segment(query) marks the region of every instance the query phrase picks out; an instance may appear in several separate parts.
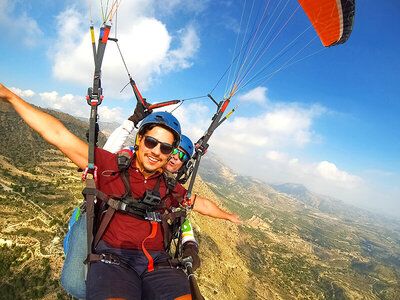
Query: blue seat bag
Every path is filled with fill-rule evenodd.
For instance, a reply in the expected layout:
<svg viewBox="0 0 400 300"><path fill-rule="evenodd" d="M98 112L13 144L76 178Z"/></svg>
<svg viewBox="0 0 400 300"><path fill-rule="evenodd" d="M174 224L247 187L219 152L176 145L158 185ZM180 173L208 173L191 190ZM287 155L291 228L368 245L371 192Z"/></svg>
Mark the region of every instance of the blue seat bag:
<svg viewBox="0 0 400 300"><path fill-rule="evenodd" d="M70 228L64 240L64 251L66 255L60 280L65 291L76 298L85 298L86 294L85 273L85 266L84 261L87 256L87 232L86 213L80 214L79 216L79 207L76 208L69 224ZM76 217L78 213L78 219Z"/></svg>

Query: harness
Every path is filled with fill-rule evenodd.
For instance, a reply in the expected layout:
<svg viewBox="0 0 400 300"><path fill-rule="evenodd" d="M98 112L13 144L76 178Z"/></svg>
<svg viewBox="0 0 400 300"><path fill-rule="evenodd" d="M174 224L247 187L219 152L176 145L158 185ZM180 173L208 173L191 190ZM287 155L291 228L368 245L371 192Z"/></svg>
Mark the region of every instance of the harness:
<svg viewBox="0 0 400 300"><path fill-rule="evenodd" d="M186 218L186 210L166 206L166 199L169 197L181 197L178 193L173 192L174 187L165 175L159 176L153 190L146 190L142 196L138 198L132 197L132 191L129 178L129 171L132 161L135 157L135 153L129 150L125 149L117 153L117 158L118 171L111 172L110 176L120 175L125 188L124 194L120 196L111 195L107 195L94 187L86 187L82 192L86 200L96 197L98 201L94 206L95 214L93 230L94 241L91 248L92 250L85 261L85 263L90 262L100 261L108 263L114 263L118 258L110 258L108 261L103 254L96 254L92 252L97 246L110 222L115 212L125 213L135 218L143 220L148 220L151 224L151 232L142 242L142 250L149 260L148 271L153 271L155 267L151 256L145 248L145 242L149 239L153 239L156 235L159 222L163 231L163 244L165 251L171 252L171 244L173 239L178 239L176 245L180 245L182 236L180 229ZM165 196L161 198L159 191L161 180L165 182L167 189ZM181 254L181 247L175 247L175 252L173 256L176 258ZM164 213L159 212L164 208Z"/></svg>

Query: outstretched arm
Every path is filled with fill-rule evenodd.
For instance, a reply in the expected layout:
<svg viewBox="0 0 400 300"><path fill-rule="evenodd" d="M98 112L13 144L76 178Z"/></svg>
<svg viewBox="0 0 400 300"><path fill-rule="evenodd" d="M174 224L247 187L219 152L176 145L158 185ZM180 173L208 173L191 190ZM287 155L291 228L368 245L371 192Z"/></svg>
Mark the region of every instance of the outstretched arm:
<svg viewBox="0 0 400 300"><path fill-rule="evenodd" d="M194 205L193 210L205 215L216 218L225 219L237 224L241 224L242 222L239 217L239 216L235 214L231 214L221 209L213 202L212 201L202 197L198 196L197 195ZM192 201L194 201L194 196L192 196Z"/></svg>
<svg viewBox="0 0 400 300"><path fill-rule="evenodd" d="M108 151L112 153L116 153L122 149L127 138L130 135L134 128L134 124L133 122L129 120L125 120L121 126L114 130L107 140L106 144L104 145L103 149Z"/></svg>
<svg viewBox="0 0 400 300"><path fill-rule="evenodd" d="M40 134L45 140L59 149L79 167L84 169L87 165L88 155L88 145L86 144L73 134L59 121L50 115L38 110L5 87L0 82L0 99L11 104L15 110L29 126Z"/></svg>

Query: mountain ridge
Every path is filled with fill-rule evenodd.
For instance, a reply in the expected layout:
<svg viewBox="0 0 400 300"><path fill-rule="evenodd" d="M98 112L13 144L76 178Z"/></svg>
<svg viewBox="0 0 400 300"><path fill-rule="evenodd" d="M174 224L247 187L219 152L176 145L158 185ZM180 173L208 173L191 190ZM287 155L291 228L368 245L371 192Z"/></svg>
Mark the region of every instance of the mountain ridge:
<svg viewBox="0 0 400 300"><path fill-rule="evenodd" d="M377 218L384 219L388 222L400 223L397 219L389 215L371 211L345 202L345 201L329 196L316 193L310 190L305 186L303 184L290 182L278 184L269 183L264 181L261 179L250 176L240 175L223 164L222 160L216 154L211 151L209 151L202 160L202 164L203 168L198 173L203 177L207 177L210 185L213 178L212 171L215 167L220 167L220 174L228 174L228 180L240 179L244 182L249 181L260 184L264 184L272 189L276 192L282 193L293 197L303 204L317 209L324 213L339 214L343 216L347 214L349 218L354 215L346 213L349 211L353 211L358 217L371 218Z"/></svg>

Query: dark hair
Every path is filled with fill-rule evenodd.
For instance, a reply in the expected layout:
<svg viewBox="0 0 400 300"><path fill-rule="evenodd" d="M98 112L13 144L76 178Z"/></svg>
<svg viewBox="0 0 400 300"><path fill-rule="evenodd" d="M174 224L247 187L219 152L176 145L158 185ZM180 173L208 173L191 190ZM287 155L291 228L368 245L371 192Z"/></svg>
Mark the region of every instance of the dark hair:
<svg viewBox="0 0 400 300"><path fill-rule="evenodd" d="M156 127L161 127L173 134L174 140L173 144L174 148L178 147L179 146L178 143L179 143L175 134L171 129L171 128L163 124L157 124L151 123L147 125L141 127L138 133L139 135L143 136L149 131Z"/></svg>
<svg viewBox="0 0 400 300"><path fill-rule="evenodd" d="M158 126L162 127L161 126L160 124L149 124L146 126L142 126L139 131L138 133L141 135L145 135L148 131L152 130L154 127Z"/></svg>

